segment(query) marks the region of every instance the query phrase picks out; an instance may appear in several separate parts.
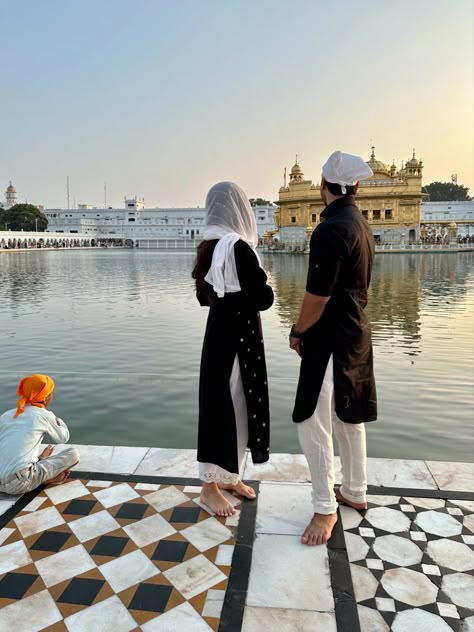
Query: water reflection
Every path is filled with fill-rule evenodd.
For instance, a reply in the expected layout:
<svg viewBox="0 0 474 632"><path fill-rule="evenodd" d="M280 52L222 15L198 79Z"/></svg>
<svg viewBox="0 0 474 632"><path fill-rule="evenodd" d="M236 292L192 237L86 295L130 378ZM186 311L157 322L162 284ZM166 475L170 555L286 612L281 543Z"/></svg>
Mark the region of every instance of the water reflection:
<svg viewBox="0 0 474 632"><path fill-rule="evenodd" d="M455 306L465 298L467 290L466 284L473 271L474 253L464 253L459 257L455 254L444 256L437 254L405 254L379 255L375 257L372 280L367 311L372 324L374 345L381 347L381 351L395 347L403 350L407 355L416 356L421 352L421 308L426 304L433 310L442 310L448 305ZM287 328L298 318L305 287L308 259L304 256L275 255L264 259L264 266L271 271L276 295L275 307L283 327Z"/></svg>
<svg viewBox="0 0 474 632"><path fill-rule="evenodd" d="M192 448L196 442L199 361L207 313L195 300L191 275L193 254L111 250L97 251L28 252L19 254L0 254L0 328L1 336L0 395L1 408L14 407L16 383L24 374L35 371L51 373L58 384L55 407L70 422L75 442ZM472 443L471 414L474 403L472 390L474 253L461 254L381 255L376 257L368 311L373 325L376 368L381 423L369 425L370 456L470 460ZM276 306L263 315L271 398L273 451L300 451L291 417L299 367L299 358L288 350L286 337L289 326L298 316L305 288L307 256L264 256L262 265L272 272Z"/></svg>

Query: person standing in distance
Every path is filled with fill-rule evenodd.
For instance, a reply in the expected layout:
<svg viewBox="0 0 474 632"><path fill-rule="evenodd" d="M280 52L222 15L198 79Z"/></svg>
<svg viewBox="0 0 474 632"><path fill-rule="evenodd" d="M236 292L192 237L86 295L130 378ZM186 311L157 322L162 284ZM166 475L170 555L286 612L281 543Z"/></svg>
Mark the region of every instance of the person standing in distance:
<svg viewBox="0 0 474 632"><path fill-rule="evenodd" d="M360 180L369 178L373 173L363 158L336 150L323 166L320 193L326 209L320 214L324 221L317 226L311 238L308 276L305 294L299 319L290 331L289 344L301 357L300 373L292 421L297 423L299 441L308 463L312 479L314 515L302 536L302 543L308 545L324 544L329 540L337 518L337 501L358 509L365 509L367 484L365 422L377 420L377 408L370 323L365 312L375 249L371 228L356 206L355 198ZM334 458L332 434L334 430L338 442L342 469L342 485L335 489Z"/></svg>

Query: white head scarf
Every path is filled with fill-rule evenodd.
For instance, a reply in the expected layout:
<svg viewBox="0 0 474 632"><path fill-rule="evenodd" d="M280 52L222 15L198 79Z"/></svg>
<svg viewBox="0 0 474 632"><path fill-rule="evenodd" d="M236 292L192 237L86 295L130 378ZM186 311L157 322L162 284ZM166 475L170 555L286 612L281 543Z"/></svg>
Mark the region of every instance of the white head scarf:
<svg viewBox="0 0 474 632"><path fill-rule="evenodd" d="M245 240L255 251L258 244L258 234L255 215L246 195L239 186L231 182L220 182L212 187L208 193L206 200L206 211L205 226L203 236L205 240L219 240L215 248L210 269L205 279L213 288L219 298L223 297L225 293L239 292L241 288L238 277L235 260L234 245L239 240Z"/></svg>
<svg viewBox="0 0 474 632"><path fill-rule="evenodd" d="M322 175L327 182L341 185L341 190L344 195L346 194L346 186L353 186L360 180L364 180L374 175L371 169L361 157L339 151L335 151L330 156L322 168Z"/></svg>

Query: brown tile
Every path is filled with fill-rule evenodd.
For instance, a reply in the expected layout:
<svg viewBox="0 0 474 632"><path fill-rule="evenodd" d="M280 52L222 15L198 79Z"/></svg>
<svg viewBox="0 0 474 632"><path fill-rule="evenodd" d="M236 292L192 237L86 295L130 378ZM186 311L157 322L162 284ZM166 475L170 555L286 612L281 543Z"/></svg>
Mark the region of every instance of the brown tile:
<svg viewBox="0 0 474 632"><path fill-rule="evenodd" d="M23 599L46 589L46 586L41 576L38 576L37 578L27 592L24 594ZM23 568L22 571L23 573Z"/></svg>
<svg viewBox="0 0 474 632"><path fill-rule="evenodd" d="M203 620L211 627L214 632L218 632L219 625L220 621L220 619L211 617L207 617L203 616Z"/></svg>
<svg viewBox="0 0 474 632"><path fill-rule="evenodd" d="M213 563L215 563L218 551L219 546L216 546L209 549L202 554Z"/></svg>
<svg viewBox="0 0 474 632"><path fill-rule="evenodd" d="M196 610L201 616L204 608L207 597L208 592L207 590L189 600L189 602Z"/></svg>
<svg viewBox="0 0 474 632"><path fill-rule="evenodd" d="M167 606L165 611L171 610L173 608L185 602L186 600L176 588L173 588L173 590L170 595Z"/></svg>
<svg viewBox="0 0 474 632"><path fill-rule="evenodd" d="M65 621L60 621L50 626L42 629L41 632L69 632L64 622Z"/></svg>
<svg viewBox="0 0 474 632"><path fill-rule="evenodd" d="M2 544L3 547L7 544L11 544L18 541L22 539L20 532L16 529L15 525L12 526L14 527L10 527L8 528L13 528L15 529Z"/></svg>
<svg viewBox="0 0 474 632"><path fill-rule="evenodd" d="M227 580L224 580L218 584L212 587L213 590L227 590L228 584L229 579L225 579ZM230 567L225 567L228 568Z"/></svg>

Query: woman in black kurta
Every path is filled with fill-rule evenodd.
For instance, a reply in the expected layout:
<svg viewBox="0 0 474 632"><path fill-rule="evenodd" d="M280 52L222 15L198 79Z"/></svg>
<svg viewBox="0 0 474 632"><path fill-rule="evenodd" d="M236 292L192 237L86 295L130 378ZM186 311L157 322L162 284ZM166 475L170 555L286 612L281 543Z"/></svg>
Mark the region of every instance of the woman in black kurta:
<svg viewBox="0 0 474 632"><path fill-rule="evenodd" d="M197 297L201 305L210 307L202 352L199 395L199 421L198 444L199 475L203 482L202 501L219 515L230 515L234 513L232 505L221 493L221 489L231 489L249 498L255 498L255 492L241 482L240 478L246 447L250 448L254 463L265 463L269 457L269 407L267 377L261 324L259 312L268 309L273 304L273 293L255 251L258 237L254 213L243 191L235 184L224 182L214 186L209 192L206 202L207 215L203 241L199 248L193 276L196 280Z"/></svg>

